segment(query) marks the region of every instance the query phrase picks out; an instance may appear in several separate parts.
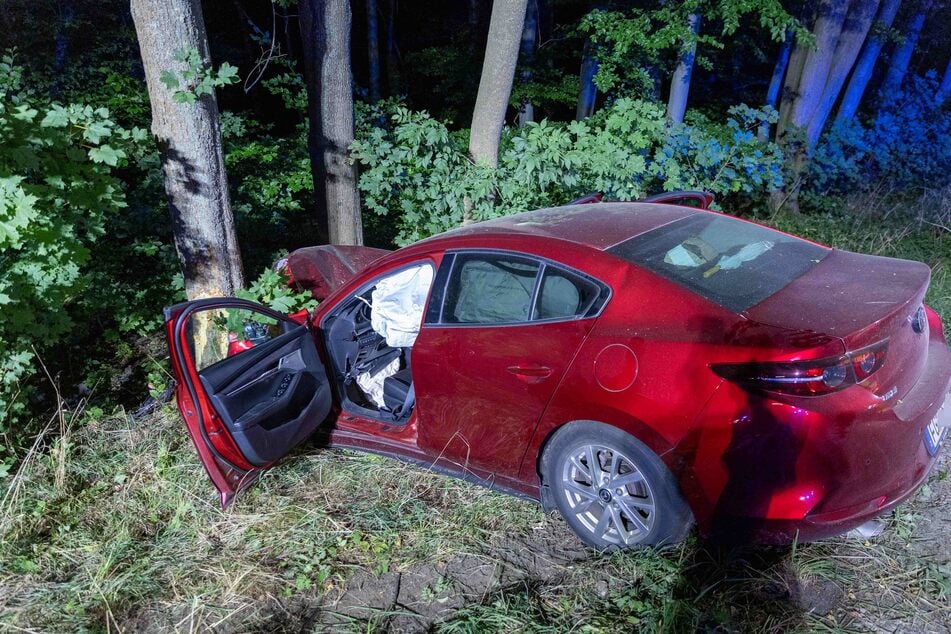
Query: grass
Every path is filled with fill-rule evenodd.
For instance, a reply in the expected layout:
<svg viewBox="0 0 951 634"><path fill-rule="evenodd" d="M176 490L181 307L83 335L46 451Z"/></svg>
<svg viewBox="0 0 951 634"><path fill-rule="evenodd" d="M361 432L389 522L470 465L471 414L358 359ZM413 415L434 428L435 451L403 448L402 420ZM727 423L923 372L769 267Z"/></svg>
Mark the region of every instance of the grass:
<svg viewBox="0 0 951 634"><path fill-rule="evenodd" d="M304 446L225 511L219 508L175 410L169 407L137 422L120 412L109 416L59 409L13 475L0 481L0 631L135 631L139 630L320 631L331 623L345 631L382 631L425 626L443 632L784 631L946 631L951 618L951 556L943 523L951 510L948 457L915 498L890 516L885 534L867 543L845 538L793 547L719 548L693 539L667 550L598 555L582 549L559 520L546 517L536 505L380 457ZM933 265L929 302L951 322L951 280L947 268L951 240L939 221L879 211L879 217L827 215L775 220L780 227L839 247L919 259ZM337 613L347 602L370 611ZM382 600L395 582L399 601ZM413 574L423 581L410 589Z"/></svg>

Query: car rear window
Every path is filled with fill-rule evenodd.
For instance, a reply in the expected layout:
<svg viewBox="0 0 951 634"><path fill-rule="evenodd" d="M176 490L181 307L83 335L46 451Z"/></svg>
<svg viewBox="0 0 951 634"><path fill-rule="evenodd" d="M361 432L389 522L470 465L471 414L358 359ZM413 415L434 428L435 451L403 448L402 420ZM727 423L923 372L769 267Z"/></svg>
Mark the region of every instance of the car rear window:
<svg viewBox="0 0 951 634"><path fill-rule="evenodd" d="M678 220L620 243L608 249L609 253L643 267L735 312L742 312L771 296L812 268L829 253L830 249L758 225L711 213L702 213Z"/></svg>

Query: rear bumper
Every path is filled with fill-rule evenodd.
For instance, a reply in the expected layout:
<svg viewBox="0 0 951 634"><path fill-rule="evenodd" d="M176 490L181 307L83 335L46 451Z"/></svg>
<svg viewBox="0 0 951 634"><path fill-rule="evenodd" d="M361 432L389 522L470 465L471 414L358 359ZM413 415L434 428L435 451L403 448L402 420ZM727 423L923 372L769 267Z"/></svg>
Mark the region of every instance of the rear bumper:
<svg viewBox="0 0 951 634"><path fill-rule="evenodd" d="M726 483L705 526L701 520L701 531L721 541L783 543L814 540L842 534L902 504L924 483L938 459L925 448L925 430L949 395L951 384L951 352L941 336L932 339L926 368L913 389L898 402L886 402L863 388L841 398L804 400L793 405L754 397L730 427L732 436L723 457Z"/></svg>
<svg viewBox="0 0 951 634"><path fill-rule="evenodd" d="M880 496L861 505L835 512L807 515L803 520L792 520L731 516L718 516L715 528L706 536L716 541L734 543L788 544L794 542L805 543L842 535L899 506L912 496L926 481L937 461L937 456L930 461L920 477L904 490L891 499Z"/></svg>

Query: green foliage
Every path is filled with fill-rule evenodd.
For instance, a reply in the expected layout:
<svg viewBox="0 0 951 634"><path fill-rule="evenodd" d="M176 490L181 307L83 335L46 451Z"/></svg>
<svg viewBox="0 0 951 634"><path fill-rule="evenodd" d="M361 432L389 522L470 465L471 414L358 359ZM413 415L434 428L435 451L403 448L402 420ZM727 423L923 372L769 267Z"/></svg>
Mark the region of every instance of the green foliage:
<svg viewBox="0 0 951 634"><path fill-rule="evenodd" d="M7 54L0 61L0 251L0 432L23 408L23 400L16 401L21 382L32 368L36 351L65 339L73 326L67 307L75 303L90 280L83 274L92 257L91 246L104 235L108 217L126 206L125 198L112 169L127 159L126 147L143 140L147 134L141 129L126 130L115 125L107 109L74 104L64 105L45 102L22 86L22 71Z"/></svg>
<svg viewBox="0 0 951 634"><path fill-rule="evenodd" d="M670 53L676 53L681 47L696 44L717 49L724 48L722 38L734 34L742 23L755 20L773 41L782 41L787 29L792 29L803 42L812 36L783 7L779 0L691 0L679 3L661 3L651 7L633 6L615 10L596 9L587 14L581 21L578 28L594 45L599 66L594 82L600 90L607 93L613 91L626 95L647 96L653 91L652 70L671 61ZM687 18L690 13L700 13L703 21L699 35L689 27ZM703 67L711 66L701 50L696 62Z"/></svg>
<svg viewBox="0 0 951 634"><path fill-rule="evenodd" d="M279 271L271 266L263 271L253 283L246 289L239 289L234 293L237 297L262 304L278 312L290 314L303 310L311 310L316 307L317 303L308 291L299 292L289 286L287 273L283 269Z"/></svg>
<svg viewBox="0 0 951 634"><path fill-rule="evenodd" d="M215 88L222 87L239 82L238 69L226 62L222 63L216 71L206 63L197 49L193 48L187 48L176 51L173 59L181 64L181 69L164 69L160 75L160 80L169 90L173 91L173 101L186 104L193 104L204 95L213 94Z"/></svg>
<svg viewBox="0 0 951 634"><path fill-rule="evenodd" d="M524 83L516 83L513 87L510 103L514 107L520 107L523 102L528 102L538 106L547 107L574 105L577 101L579 89L579 77L575 74L564 74L548 70L548 72L535 72L532 81Z"/></svg>
<svg viewBox="0 0 951 634"><path fill-rule="evenodd" d="M834 126L821 140L810 163L808 186L812 192L820 195L864 191L887 184L888 188L909 189L922 186L940 188L951 182L951 111L943 108L934 100L938 85L937 79L932 71L923 77L908 77L904 90L885 98L873 118L865 123L856 119Z"/></svg>
<svg viewBox="0 0 951 634"><path fill-rule="evenodd" d="M471 201L475 218L480 220L535 208L562 204L579 195L599 190L612 200L632 200L660 190L703 189L719 194L760 192L778 183L782 157L776 145L758 141L754 132L762 121L775 119L775 113L739 106L732 109L726 123L715 123L695 115L690 122L668 129L662 105L623 98L587 120L562 124L545 120L504 132L498 170L473 164L467 155L465 137L451 134L446 126L428 115L395 106L386 127L362 125L350 153L361 165L360 187L366 207L377 214L398 218L399 243L406 243L460 224L465 200ZM378 119L381 110L374 110L370 116Z"/></svg>

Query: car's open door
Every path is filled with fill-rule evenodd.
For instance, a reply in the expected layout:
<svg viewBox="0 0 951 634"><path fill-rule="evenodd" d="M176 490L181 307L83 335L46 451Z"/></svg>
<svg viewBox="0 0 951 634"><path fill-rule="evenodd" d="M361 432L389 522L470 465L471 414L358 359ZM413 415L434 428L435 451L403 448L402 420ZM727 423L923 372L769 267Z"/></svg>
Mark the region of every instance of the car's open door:
<svg viewBox="0 0 951 634"><path fill-rule="evenodd" d="M182 303L165 309L166 328L172 365L177 383L176 398L185 424L208 474L221 495L222 505L228 505L239 491L255 480L257 476L308 436L326 419L332 408L331 390L324 366L318 355L309 325L254 303L234 298L219 298Z"/></svg>

